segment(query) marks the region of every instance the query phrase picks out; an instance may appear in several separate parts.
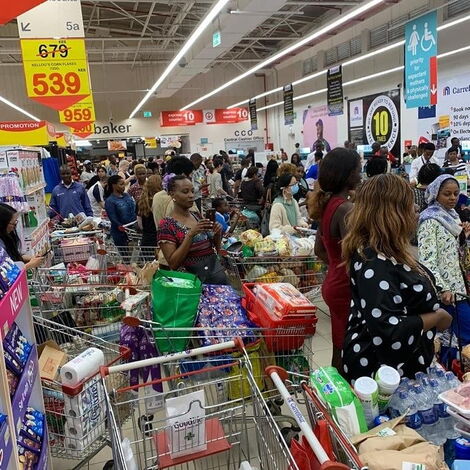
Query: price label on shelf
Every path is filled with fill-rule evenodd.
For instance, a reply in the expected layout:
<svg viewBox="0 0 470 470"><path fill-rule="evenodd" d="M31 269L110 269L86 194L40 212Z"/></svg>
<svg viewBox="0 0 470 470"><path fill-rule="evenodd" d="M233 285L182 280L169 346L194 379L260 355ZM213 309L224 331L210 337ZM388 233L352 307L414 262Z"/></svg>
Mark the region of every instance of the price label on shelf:
<svg viewBox="0 0 470 470"><path fill-rule="evenodd" d="M85 127L93 123L96 119L93 98L91 94L83 100L59 112L60 122L77 131L79 131Z"/></svg>
<svg viewBox="0 0 470 470"><path fill-rule="evenodd" d="M38 102L59 111L67 108L81 101L90 95L90 84L84 39L27 39L21 40L21 44L28 97Z"/></svg>

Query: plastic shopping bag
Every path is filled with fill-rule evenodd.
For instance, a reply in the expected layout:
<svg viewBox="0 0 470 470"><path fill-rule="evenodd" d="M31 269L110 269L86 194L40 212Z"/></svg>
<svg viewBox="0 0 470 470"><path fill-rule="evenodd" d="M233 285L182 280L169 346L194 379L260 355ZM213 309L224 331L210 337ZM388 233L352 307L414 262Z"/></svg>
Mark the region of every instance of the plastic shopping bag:
<svg viewBox="0 0 470 470"><path fill-rule="evenodd" d="M170 454L173 459L179 457L195 453L201 452L207 449L206 434L205 411L205 397L203 389L197 391L176 397L167 399L165 403L167 420L166 434Z"/></svg>
<svg viewBox="0 0 470 470"><path fill-rule="evenodd" d="M153 316L154 321L160 324L162 328L154 328L154 335L159 352L163 354L184 351L188 345L189 329L194 326L202 290L202 283L195 275L182 272L159 270L153 278L151 288ZM183 328L182 330L168 331L168 328ZM187 332L184 328L188 328Z"/></svg>

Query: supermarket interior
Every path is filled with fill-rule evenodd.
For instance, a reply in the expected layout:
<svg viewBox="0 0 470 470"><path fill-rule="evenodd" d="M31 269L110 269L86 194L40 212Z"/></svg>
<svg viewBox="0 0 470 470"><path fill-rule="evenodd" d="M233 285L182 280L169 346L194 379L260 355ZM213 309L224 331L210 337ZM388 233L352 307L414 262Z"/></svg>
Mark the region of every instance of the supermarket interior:
<svg viewBox="0 0 470 470"><path fill-rule="evenodd" d="M470 470L470 42L470 0L3 0L0 15L0 383L0 470L162 470Z"/></svg>

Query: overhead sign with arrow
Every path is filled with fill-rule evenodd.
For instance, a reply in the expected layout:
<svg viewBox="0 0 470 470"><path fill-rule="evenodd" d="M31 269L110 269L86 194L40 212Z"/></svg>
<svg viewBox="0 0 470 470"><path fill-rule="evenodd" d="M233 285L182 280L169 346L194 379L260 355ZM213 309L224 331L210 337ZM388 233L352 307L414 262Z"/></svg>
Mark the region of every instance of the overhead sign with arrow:
<svg viewBox="0 0 470 470"><path fill-rule="evenodd" d="M45 38L85 38L81 5L80 0L71 0L63 1L49 0L21 15L17 17L19 36L22 39Z"/></svg>
<svg viewBox="0 0 470 470"><path fill-rule="evenodd" d="M437 77L438 73L437 68L438 39L437 32L437 12L435 11L410 21L406 24L405 33L405 98L407 108L411 108L424 107L437 104Z"/></svg>
<svg viewBox="0 0 470 470"><path fill-rule="evenodd" d="M45 2L45 0L32 0L12 1L8 0L3 2L0 9L0 24L5 24L12 20L16 18L23 13Z"/></svg>

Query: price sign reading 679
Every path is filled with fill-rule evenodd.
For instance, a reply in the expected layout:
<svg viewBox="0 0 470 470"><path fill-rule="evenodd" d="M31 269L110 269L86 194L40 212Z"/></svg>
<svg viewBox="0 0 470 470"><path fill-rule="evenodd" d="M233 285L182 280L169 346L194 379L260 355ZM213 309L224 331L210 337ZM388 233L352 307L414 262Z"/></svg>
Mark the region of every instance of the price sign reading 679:
<svg viewBox="0 0 470 470"><path fill-rule="evenodd" d="M59 111L66 109L90 95L90 86L84 39L27 39L21 41L25 76L28 96L44 105Z"/></svg>

